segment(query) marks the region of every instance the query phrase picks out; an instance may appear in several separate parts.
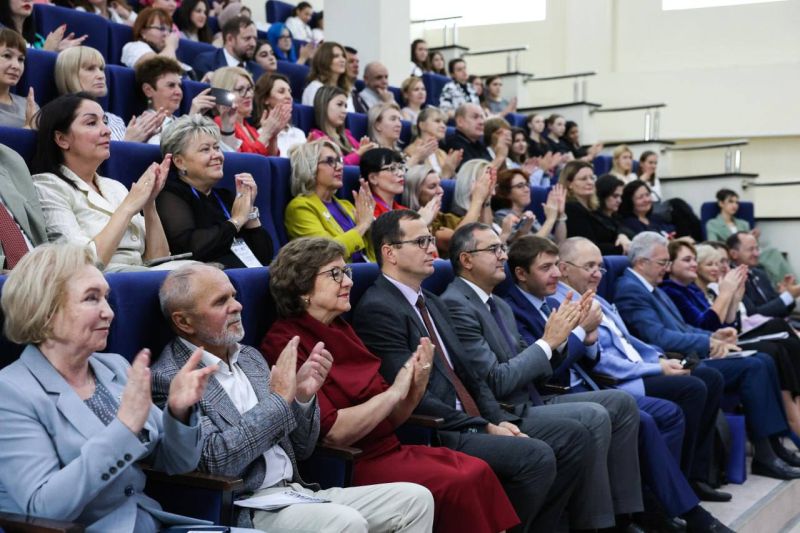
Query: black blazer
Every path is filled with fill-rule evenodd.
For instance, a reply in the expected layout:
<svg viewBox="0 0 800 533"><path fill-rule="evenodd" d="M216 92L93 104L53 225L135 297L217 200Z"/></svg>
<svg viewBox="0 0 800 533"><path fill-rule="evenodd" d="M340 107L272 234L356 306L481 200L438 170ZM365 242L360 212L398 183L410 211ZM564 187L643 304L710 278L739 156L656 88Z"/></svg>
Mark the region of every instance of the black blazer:
<svg viewBox="0 0 800 533"><path fill-rule="evenodd" d="M603 255L623 255L622 247L614 245L620 230L614 228L607 220L602 220L594 213L590 211L577 201L568 201L565 206L565 213L567 217L567 237L585 237L594 243L600 250Z"/></svg>
<svg viewBox="0 0 800 533"><path fill-rule="evenodd" d="M354 329L371 352L382 359L381 373L388 382L393 382L397 373L417 348L421 338L428 336L424 325L412 307L397 288L380 274L376 281L361 298L355 310L353 321ZM473 370L466 366L461 356L464 352L449 318L447 309L434 294L422 290L430 315L453 363L455 372L478 405L483 418L471 417L455 408L456 392L446 375L441 363L435 358L427 390L415 411L419 414L441 417L445 421L442 429L456 431L472 426L485 426L487 421L497 424L503 421L518 422L519 418L503 411L485 381L479 378Z"/></svg>
<svg viewBox="0 0 800 533"><path fill-rule="evenodd" d="M750 268L745 287L743 302L747 311L748 315L755 314L761 314L765 316L784 318L788 316L795 307L795 302L788 306L781 300L779 295L773 286L766 272L760 268Z"/></svg>

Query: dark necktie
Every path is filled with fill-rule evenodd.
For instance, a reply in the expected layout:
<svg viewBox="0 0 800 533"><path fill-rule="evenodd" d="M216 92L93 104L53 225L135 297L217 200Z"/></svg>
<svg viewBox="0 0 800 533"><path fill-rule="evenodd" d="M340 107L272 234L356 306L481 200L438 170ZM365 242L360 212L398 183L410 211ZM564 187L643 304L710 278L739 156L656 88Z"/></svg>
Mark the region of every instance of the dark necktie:
<svg viewBox="0 0 800 533"><path fill-rule="evenodd" d="M420 295L415 305L419 311L429 335L430 340L434 344L435 354L444 368L446 377L451 383L455 389L458 398L466 414L473 417L480 417L481 415L476 403L454 371L444 354L441 348L442 345L433 326L430 316L422 296Z"/></svg>
<svg viewBox="0 0 800 533"><path fill-rule="evenodd" d="M768 299L766 295L760 286L759 281L759 276L751 272L747 279L747 281L751 283L755 290L756 290L763 300L762 304L763 303L767 303Z"/></svg>
<svg viewBox="0 0 800 533"><path fill-rule="evenodd" d="M517 353L516 344L512 336L507 328L494 300L494 296L490 296L487 301L491 313L502 335L506 341L513 357Z"/></svg>
<svg viewBox="0 0 800 533"><path fill-rule="evenodd" d="M0 238L5 256L5 268L10 270L14 268L18 262L29 250L24 238L19 228L8 210L4 204L0 203Z"/></svg>

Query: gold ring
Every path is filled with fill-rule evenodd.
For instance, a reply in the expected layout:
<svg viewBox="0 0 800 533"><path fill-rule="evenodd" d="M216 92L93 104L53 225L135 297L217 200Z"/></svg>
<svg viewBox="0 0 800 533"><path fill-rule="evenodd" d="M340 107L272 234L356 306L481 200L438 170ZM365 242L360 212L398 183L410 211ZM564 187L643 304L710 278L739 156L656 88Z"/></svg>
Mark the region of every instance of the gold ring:
<svg viewBox="0 0 800 533"><path fill-rule="evenodd" d="M430 362L422 365L422 369L425 370L429 369L431 366Z"/></svg>

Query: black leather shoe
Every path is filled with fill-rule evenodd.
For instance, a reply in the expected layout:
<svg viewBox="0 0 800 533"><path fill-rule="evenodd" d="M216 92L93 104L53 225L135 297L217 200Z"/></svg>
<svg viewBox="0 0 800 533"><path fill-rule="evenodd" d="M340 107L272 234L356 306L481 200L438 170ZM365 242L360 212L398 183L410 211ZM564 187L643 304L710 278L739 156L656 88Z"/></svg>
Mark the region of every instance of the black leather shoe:
<svg viewBox="0 0 800 533"><path fill-rule="evenodd" d="M664 516L656 526L656 530L662 533L682 533L687 531L687 525L686 521L678 517L674 517L672 518Z"/></svg>
<svg viewBox="0 0 800 533"><path fill-rule="evenodd" d="M754 475L759 475L783 480L800 479L800 469L789 466L781 460L776 458L769 462L758 462L753 460L751 470Z"/></svg>
<svg viewBox="0 0 800 533"><path fill-rule="evenodd" d="M707 525L701 529L692 529L691 527L687 529L687 533L735 533L734 531L723 524L716 519L715 518L712 524Z"/></svg>
<svg viewBox="0 0 800 533"><path fill-rule="evenodd" d="M707 483L703 481L694 480L689 483L700 501L725 502L732 500L732 494L716 490Z"/></svg>
<svg viewBox="0 0 800 533"><path fill-rule="evenodd" d="M777 456L783 461L790 466L795 467L800 467L800 456L795 452L789 450L782 445L780 443L772 446Z"/></svg>

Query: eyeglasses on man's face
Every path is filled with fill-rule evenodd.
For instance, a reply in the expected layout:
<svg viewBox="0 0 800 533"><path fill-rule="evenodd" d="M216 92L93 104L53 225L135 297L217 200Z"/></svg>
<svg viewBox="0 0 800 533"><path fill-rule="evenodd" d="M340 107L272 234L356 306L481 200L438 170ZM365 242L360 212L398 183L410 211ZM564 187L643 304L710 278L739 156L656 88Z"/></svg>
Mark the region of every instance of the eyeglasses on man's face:
<svg viewBox="0 0 800 533"><path fill-rule="evenodd" d="M343 166L343 160L341 157L329 156L318 161L318 165L324 165L328 166L332 168L336 168L338 166Z"/></svg>
<svg viewBox="0 0 800 533"><path fill-rule="evenodd" d="M431 245L435 245L436 241L436 237L432 235L422 236L415 239L397 241L389 243L394 246L401 246L404 244L416 244L420 249L427 250Z"/></svg>
<svg viewBox="0 0 800 533"><path fill-rule="evenodd" d="M668 268L672 263L673 262L668 259L658 260L658 261L648 258L641 258L644 260L655 264L662 268Z"/></svg>
<svg viewBox="0 0 800 533"><path fill-rule="evenodd" d="M508 246L505 244L495 244L479 249L467 250L464 252L469 253L490 252L499 258L508 252Z"/></svg>
<svg viewBox="0 0 800 533"><path fill-rule="evenodd" d="M329 274L332 279L336 283L341 284L343 281L345 276L352 280L352 266L347 266L341 267L337 266L327 270L318 273L317 276Z"/></svg>
<svg viewBox="0 0 800 533"><path fill-rule="evenodd" d="M569 261L563 261L572 266L583 270L589 274L593 274L597 272L604 276L608 270L599 264L594 263L590 263L583 265L579 265Z"/></svg>

